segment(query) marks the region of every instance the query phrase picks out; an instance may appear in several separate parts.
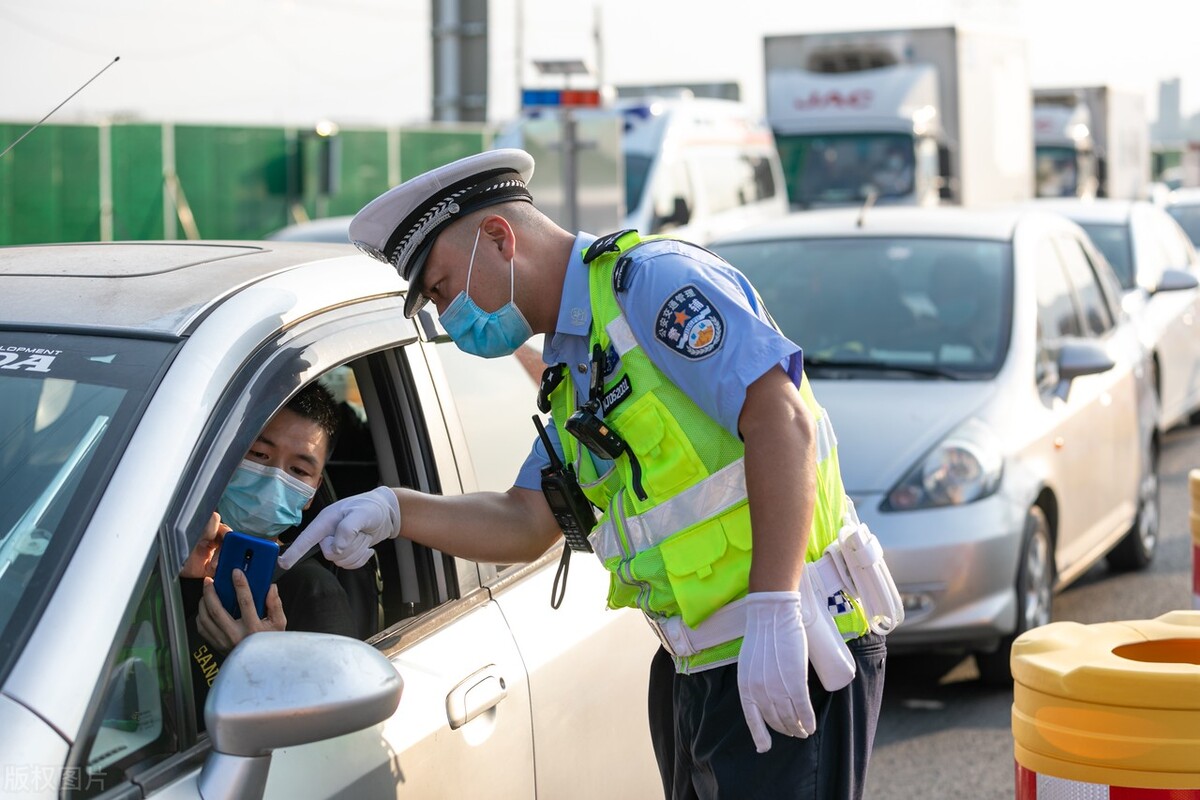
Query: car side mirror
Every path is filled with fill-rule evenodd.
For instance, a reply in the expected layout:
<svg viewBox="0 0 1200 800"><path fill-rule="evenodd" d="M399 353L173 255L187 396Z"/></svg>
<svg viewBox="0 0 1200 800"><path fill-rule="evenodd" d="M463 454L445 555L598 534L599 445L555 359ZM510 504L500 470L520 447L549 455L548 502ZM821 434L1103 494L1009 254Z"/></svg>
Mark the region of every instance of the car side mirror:
<svg viewBox="0 0 1200 800"><path fill-rule="evenodd" d="M1200 283L1193 274L1179 269L1166 269L1154 290L1155 294L1162 292L1177 291L1197 288Z"/></svg>
<svg viewBox="0 0 1200 800"><path fill-rule="evenodd" d="M301 632L259 632L243 640L227 657L206 700L204 715L213 748L201 771L198 788L202 797L261 798L265 789L272 753L275 749L315 742L362 730L390 718L398 706L402 691L402 679L388 659L371 646L346 636Z"/></svg>
<svg viewBox="0 0 1200 800"><path fill-rule="evenodd" d="M666 217L660 218L659 225L671 225L682 226L687 224L690 219L690 208L685 198L677 195L674 199L672 212Z"/></svg>
<svg viewBox="0 0 1200 800"><path fill-rule="evenodd" d="M1057 363L1059 382L1055 394L1065 401L1072 381L1079 377L1106 372L1114 367L1115 363L1103 346L1094 341L1079 339L1064 341L1060 347Z"/></svg>

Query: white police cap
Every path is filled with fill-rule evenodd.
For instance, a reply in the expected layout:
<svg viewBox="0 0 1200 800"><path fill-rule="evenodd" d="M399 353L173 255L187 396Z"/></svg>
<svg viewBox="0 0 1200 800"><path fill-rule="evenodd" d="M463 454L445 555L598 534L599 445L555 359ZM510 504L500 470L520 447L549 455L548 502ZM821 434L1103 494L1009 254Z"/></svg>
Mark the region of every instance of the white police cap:
<svg viewBox="0 0 1200 800"><path fill-rule="evenodd" d="M535 160L521 149L498 149L467 157L419 175L391 189L370 202L355 215L349 227L349 238L360 250L395 267L410 286L404 311L406 317L413 317L427 301L418 290L420 276L434 240L449 224L465 215L489 206L513 200L533 200L526 186L533 173Z"/></svg>

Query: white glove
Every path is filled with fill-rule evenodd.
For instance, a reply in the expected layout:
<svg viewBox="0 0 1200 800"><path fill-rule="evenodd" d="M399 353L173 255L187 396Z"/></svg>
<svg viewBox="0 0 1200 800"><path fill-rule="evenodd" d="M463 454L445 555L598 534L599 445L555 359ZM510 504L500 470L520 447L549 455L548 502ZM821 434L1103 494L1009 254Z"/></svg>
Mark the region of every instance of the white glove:
<svg viewBox="0 0 1200 800"><path fill-rule="evenodd" d="M752 592L745 598L746 627L738 661L738 684L743 711L757 751L762 754L771 748L770 728L789 736L805 738L816 730L815 714L808 692L808 646L802 615L801 592Z"/></svg>
<svg viewBox="0 0 1200 800"><path fill-rule="evenodd" d="M361 567L373 555L372 547L382 541L399 535L401 520L400 508L395 492L389 487L379 487L369 492L351 496L335 502L321 511L307 528L301 532L279 559L277 564L285 569L290 568L315 545L320 544L325 557L340 567L351 569Z"/></svg>

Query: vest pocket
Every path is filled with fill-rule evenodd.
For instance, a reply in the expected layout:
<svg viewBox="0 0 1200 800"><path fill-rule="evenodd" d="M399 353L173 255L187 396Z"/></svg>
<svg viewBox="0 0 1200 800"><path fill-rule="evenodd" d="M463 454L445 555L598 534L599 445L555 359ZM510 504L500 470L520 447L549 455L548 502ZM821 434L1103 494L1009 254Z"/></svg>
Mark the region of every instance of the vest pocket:
<svg viewBox="0 0 1200 800"><path fill-rule="evenodd" d="M649 506L671 496L676 492L707 476L707 472L695 450L676 421L653 395L647 394L639 398L623 413L613 419L612 423L627 443L640 463L642 470L641 481L650 496ZM635 498L631 498L636 508L640 505ZM627 463L622 465L623 470L631 469Z"/></svg>
<svg viewBox="0 0 1200 800"><path fill-rule="evenodd" d="M716 516L687 528L663 542L659 547L669 584L684 622L694 628L715 611L746 593L750 568L752 542L748 501L743 501Z"/></svg>

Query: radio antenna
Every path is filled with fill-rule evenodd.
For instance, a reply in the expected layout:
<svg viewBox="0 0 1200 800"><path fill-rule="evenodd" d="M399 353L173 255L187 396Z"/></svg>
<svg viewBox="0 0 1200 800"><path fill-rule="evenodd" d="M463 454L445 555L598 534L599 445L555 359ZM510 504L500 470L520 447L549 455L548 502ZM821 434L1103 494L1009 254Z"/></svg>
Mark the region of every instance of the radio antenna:
<svg viewBox="0 0 1200 800"><path fill-rule="evenodd" d="M45 116L26 131L16 140L9 145L4 151L0 153L0 159L43 123L53 114L119 60L120 56L117 56L98 72L50 111Z"/></svg>

